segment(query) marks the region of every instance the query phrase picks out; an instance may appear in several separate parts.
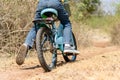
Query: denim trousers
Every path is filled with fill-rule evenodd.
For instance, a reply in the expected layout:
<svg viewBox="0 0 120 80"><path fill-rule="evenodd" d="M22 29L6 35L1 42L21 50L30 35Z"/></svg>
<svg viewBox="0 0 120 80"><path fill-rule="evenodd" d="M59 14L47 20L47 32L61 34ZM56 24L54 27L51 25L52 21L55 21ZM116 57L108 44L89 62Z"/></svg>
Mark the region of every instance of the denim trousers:
<svg viewBox="0 0 120 80"><path fill-rule="evenodd" d="M64 42L62 43L66 44L70 44L70 38L72 31L72 29L68 14L63 5L59 0L40 0L37 7L35 15L35 18L33 19L39 19L41 17L40 14L41 11L46 8L53 8L57 10L58 14L58 18L60 21L60 22L63 26L63 36ZM26 44L31 47L32 47L36 38L36 32L35 25L33 25L33 26L29 32L26 38L25 43Z"/></svg>

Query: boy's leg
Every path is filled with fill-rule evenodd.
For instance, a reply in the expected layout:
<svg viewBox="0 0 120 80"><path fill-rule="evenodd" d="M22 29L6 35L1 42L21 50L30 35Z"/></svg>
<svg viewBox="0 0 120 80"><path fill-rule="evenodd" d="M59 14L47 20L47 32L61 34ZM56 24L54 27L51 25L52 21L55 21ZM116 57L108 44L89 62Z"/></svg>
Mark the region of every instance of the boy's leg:
<svg viewBox="0 0 120 80"><path fill-rule="evenodd" d="M24 62L26 56L29 49L32 48L33 45L36 37L36 33L38 29L37 25L35 28L35 24L33 27L29 32L24 43L25 44L22 44L19 50L16 58L16 62L18 65L22 65ZM40 17L40 12L38 8L37 8L35 16L34 20L35 19L41 18ZM39 8L39 3L38 6Z"/></svg>
<svg viewBox="0 0 120 80"><path fill-rule="evenodd" d="M18 65L22 65L24 62L26 56L29 49L33 47L31 46L33 46L36 35L36 31L34 26L29 32L27 36L24 44L22 44L20 48L16 57L16 62Z"/></svg>
<svg viewBox="0 0 120 80"><path fill-rule="evenodd" d="M78 54L80 52L72 48L70 44L71 44L70 41L71 41L72 29L71 24L69 18L69 16L67 12L64 8L62 4L59 4L59 6L55 8L58 10L58 16L59 14L58 18L61 22L62 25L63 23L63 34L65 47L64 48L64 53L74 53Z"/></svg>

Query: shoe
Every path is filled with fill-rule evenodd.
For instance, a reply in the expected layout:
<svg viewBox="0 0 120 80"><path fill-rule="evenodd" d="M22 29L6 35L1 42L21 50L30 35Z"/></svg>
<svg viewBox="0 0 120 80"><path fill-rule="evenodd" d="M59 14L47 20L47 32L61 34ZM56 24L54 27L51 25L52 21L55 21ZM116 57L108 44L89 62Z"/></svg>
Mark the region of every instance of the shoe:
<svg viewBox="0 0 120 80"><path fill-rule="evenodd" d="M20 48L16 57L16 62L18 65L22 65L23 64L28 51L28 47L23 44Z"/></svg>
<svg viewBox="0 0 120 80"><path fill-rule="evenodd" d="M64 53L68 53L77 54L81 53L79 51L74 49L73 47L69 46L65 46L64 49Z"/></svg>

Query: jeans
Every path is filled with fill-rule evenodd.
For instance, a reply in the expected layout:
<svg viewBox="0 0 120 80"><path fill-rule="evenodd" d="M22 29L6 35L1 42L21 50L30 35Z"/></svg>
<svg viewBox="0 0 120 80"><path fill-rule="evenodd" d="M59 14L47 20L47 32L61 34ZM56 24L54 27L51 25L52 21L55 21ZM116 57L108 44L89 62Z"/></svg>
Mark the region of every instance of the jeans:
<svg viewBox="0 0 120 80"><path fill-rule="evenodd" d="M42 10L46 8L53 8L57 10L58 12L58 18L63 26L63 34L64 44L70 44L70 38L72 31L72 29L68 14L61 2L58 0L40 0L37 7L35 15L35 18L33 19L39 19L41 17L40 14L41 10ZM34 41L36 37L36 30L34 25L29 32L26 38L25 43L26 44L31 47L33 46Z"/></svg>

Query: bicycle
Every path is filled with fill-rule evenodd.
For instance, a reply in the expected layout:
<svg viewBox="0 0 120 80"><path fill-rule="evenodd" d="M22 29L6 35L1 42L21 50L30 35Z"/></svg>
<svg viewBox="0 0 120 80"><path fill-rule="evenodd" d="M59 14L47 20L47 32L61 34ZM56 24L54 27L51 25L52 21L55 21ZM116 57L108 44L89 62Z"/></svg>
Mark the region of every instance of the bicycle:
<svg viewBox="0 0 120 80"><path fill-rule="evenodd" d="M57 53L58 55L57 51L59 50L63 57L66 62L68 62L75 61L77 56L76 54L64 54L63 52L64 48L63 41L63 32L62 34L63 27L61 23L58 28L55 24L55 23L57 19L58 14L56 10L52 8L47 8L43 10L42 9L41 14L42 18L33 21L36 27L40 27L39 28L37 32L36 39L36 48L39 61L43 69L47 72L51 71L52 69L56 67L57 59ZM75 37L73 32L72 31L71 38L71 46L76 49L77 49L77 46Z"/></svg>

